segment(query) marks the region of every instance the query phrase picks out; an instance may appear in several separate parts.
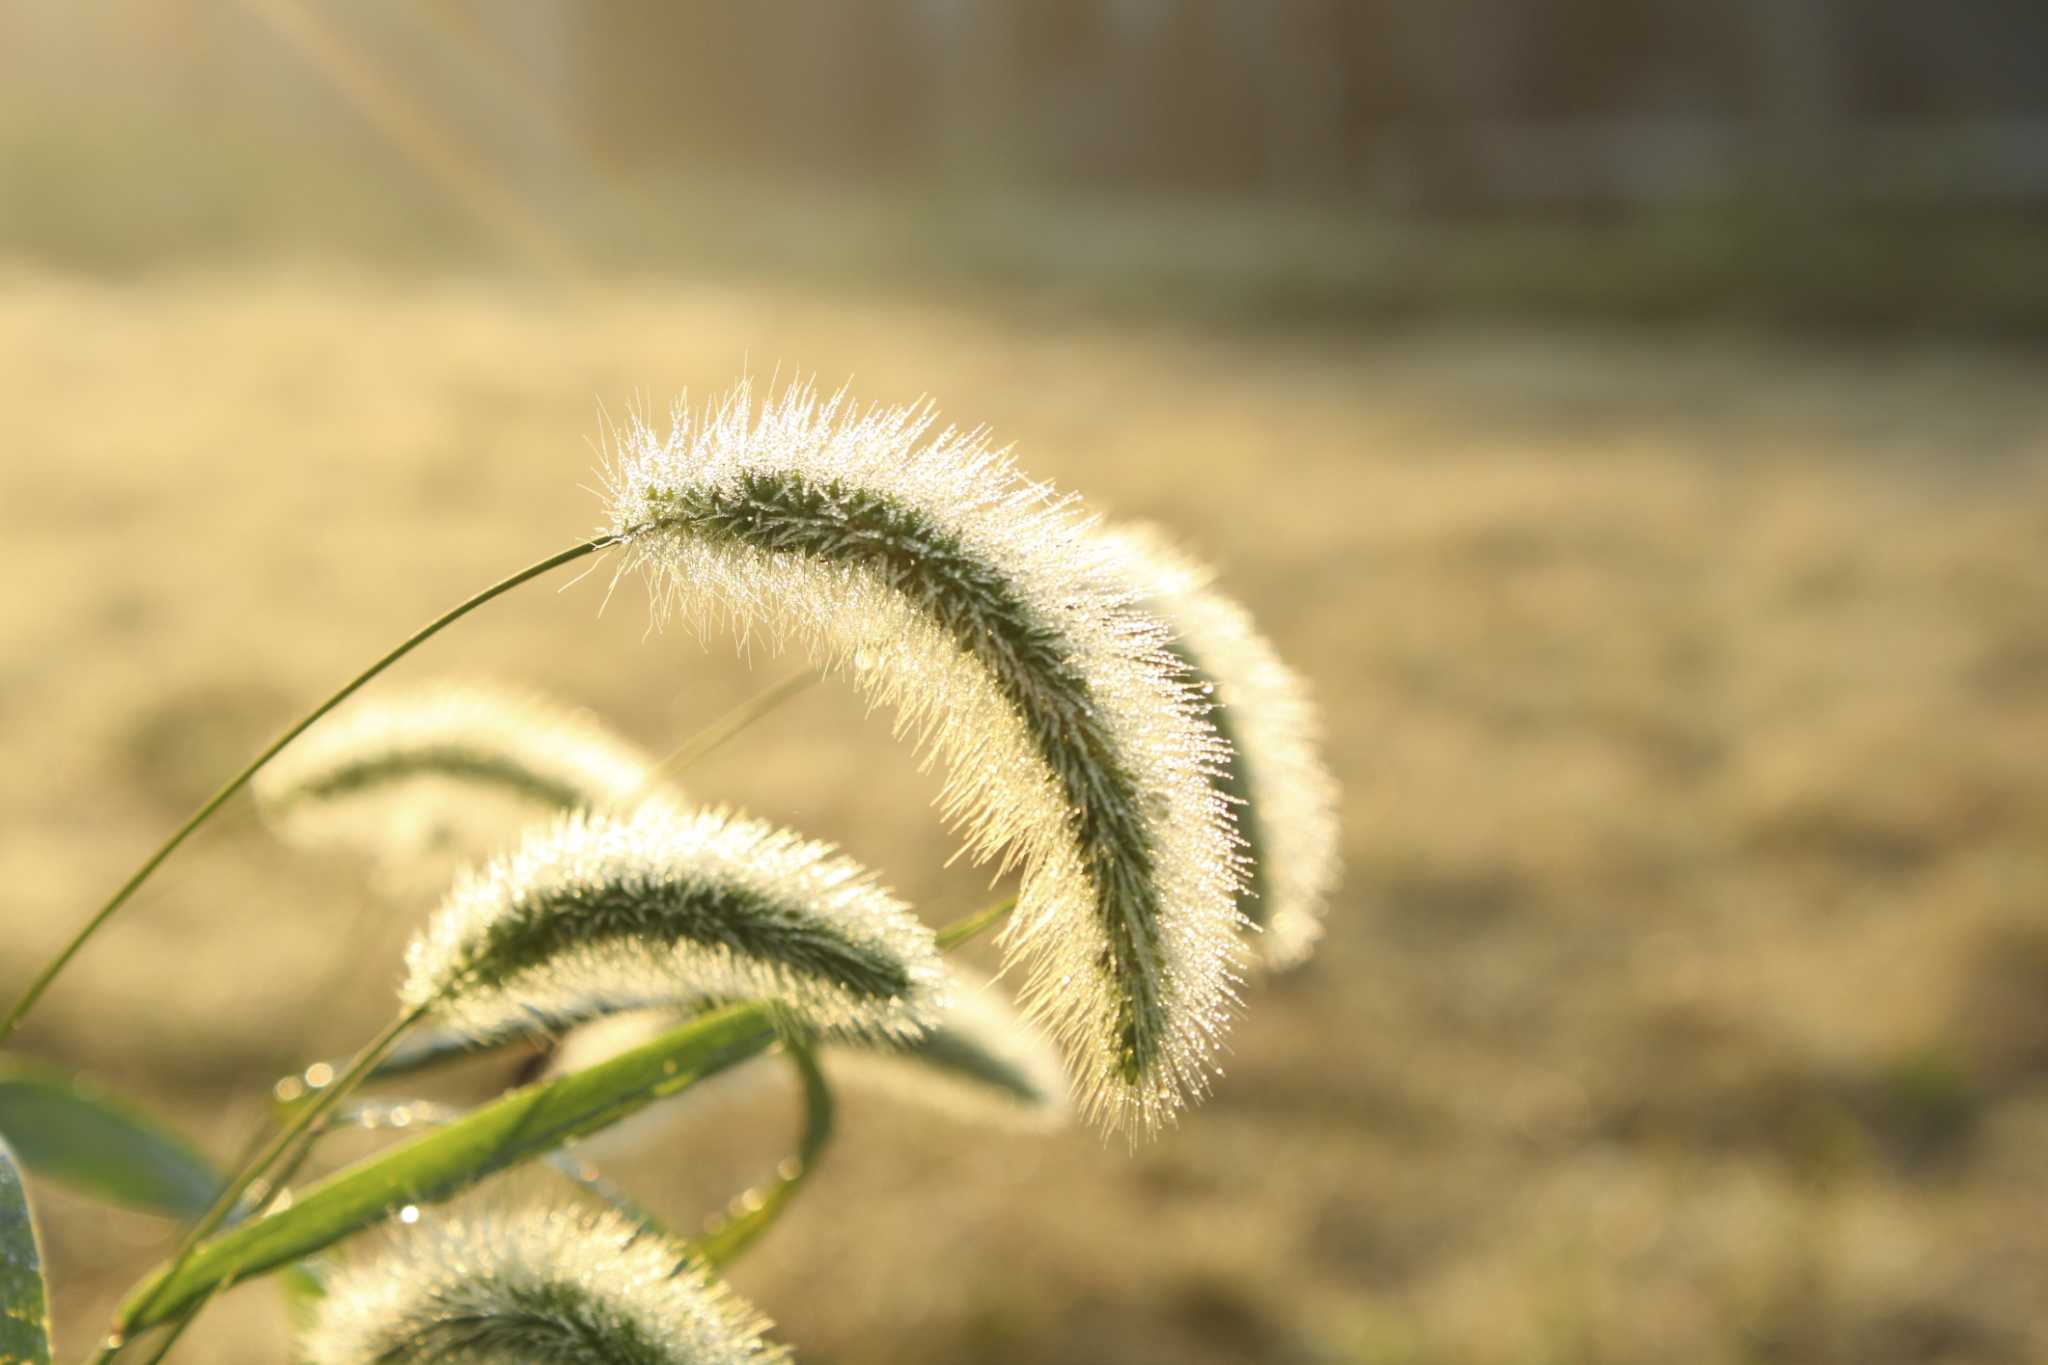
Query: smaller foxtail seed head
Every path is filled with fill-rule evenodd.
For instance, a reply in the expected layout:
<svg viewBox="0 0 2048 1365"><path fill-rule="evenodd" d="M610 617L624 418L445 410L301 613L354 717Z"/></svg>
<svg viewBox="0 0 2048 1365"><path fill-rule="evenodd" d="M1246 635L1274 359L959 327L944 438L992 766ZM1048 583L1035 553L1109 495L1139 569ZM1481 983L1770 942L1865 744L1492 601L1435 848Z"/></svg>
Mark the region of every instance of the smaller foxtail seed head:
<svg viewBox="0 0 2048 1365"><path fill-rule="evenodd" d="M931 932L854 861L787 831L719 811L688 813L655 801L626 816L579 812L531 833L516 849L461 879L409 951L402 1000L486 1038L519 1026L577 1019L624 1006L749 999L774 1001L805 1026L827 1034L915 1038L944 1004L944 973Z"/></svg>
<svg viewBox="0 0 2048 1365"><path fill-rule="evenodd" d="M308 1365L648 1365L783 1365L791 1353L765 1339L771 1324L750 1305L696 1266L683 1246L612 1210L576 1209L430 1219L391 1239L381 1254L347 1268L330 1283L299 1349Z"/></svg>
<svg viewBox="0 0 2048 1365"><path fill-rule="evenodd" d="M450 869L504 848L523 826L569 809L623 809L652 794L656 774L641 753L586 713L476 683L444 682L353 702L299 739L256 776L254 790L260 812L281 837L301 846L342 848L370 855L395 886L444 885Z"/></svg>

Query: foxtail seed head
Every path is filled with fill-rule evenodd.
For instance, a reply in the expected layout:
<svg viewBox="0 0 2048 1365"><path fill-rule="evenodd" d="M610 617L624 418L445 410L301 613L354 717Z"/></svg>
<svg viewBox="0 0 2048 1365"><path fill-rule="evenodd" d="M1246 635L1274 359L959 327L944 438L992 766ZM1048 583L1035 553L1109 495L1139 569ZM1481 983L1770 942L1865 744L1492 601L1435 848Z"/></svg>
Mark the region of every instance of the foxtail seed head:
<svg viewBox="0 0 2048 1365"><path fill-rule="evenodd" d="M331 1282L301 1347L301 1357L311 1365L776 1365L791 1359L788 1349L765 1340L771 1324L753 1308L694 1265L684 1247L612 1210L534 1210L500 1216L433 1220L393 1240L383 1254L349 1268Z"/></svg>
<svg viewBox="0 0 2048 1365"><path fill-rule="evenodd" d="M717 616L797 642L822 664L848 672L947 766L941 805L976 856L1022 865L1022 885L1004 946L1028 963L1021 1002L1067 1050L1082 1110L1112 1126L1152 1129L1205 1089L1236 999L1239 870L1226 803L1212 784L1228 757L1159 622L1140 611L1074 502L1026 480L979 432L936 431L929 406L856 412L845 398L793 387L758 411L744 382L698 417L678 406L665 437L636 421L620 438L608 479L612 533L650 576L656 600L705 626Z"/></svg>
<svg viewBox="0 0 2048 1365"><path fill-rule="evenodd" d="M408 868L452 856L456 866L504 847L522 826L564 810L622 808L647 795L654 773L642 755L586 713L475 684L443 682L407 692L357 701L302 737L257 775L254 786L259 809L281 836L303 846L336 846L367 853L403 882Z"/></svg>
<svg viewBox="0 0 2048 1365"><path fill-rule="evenodd" d="M943 1005L944 972L930 931L856 863L787 831L720 812L688 814L655 802L626 817L580 812L530 834L517 849L461 879L407 954L406 1006L431 1008L460 1027L488 1036L520 1023L588 1017L593 1002L653 1004L723 999L772 999L808 1027L827 1032L912 1039Z"/></svg>
<svg viewBox="0 0 2048 1365"><path fill-rule="evenodd" d="M1170 627L1200 686L1214 688L1214 723L1233 749L1229 765L1219 776L1219 789L1227 795L1251 868L1239 909L1261 930L1260 952L1269 968L1285 969L1306 960L1321 937L1324 902L1339 873L1336 782L1320 757L1320 721L1304 680L1284 664L1243 607L1211 587L1214 572L1180 551L1154 526L1111 527L1102 533L1124 564L1123 572Z"/></svg>

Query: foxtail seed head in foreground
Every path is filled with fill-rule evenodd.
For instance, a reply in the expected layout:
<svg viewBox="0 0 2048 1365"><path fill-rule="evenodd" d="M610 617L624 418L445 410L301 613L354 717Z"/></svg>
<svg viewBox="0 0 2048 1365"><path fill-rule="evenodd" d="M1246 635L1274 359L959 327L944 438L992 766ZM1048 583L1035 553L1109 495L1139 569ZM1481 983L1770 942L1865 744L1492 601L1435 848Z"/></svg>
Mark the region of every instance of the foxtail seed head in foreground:
<svg viewBox="0 0 2048 1365"><path fill-rule="evenodd" d="M330 1284L300 1349L309 1365L779 1365L792 1359L788 1350L764 1339L771 1324L747 1303L693 1265L685 1248L612 1210L536 1210L498 1216L429 1221L394 1240L382 1255L352 1266Z"/></svg>
<svg viewBox="0 0 2048 1365"><path fill-rule="evenodd" d="M935 431L930 407L856 412L843 394L827 399L796 386L758 411L744 382L698 417L679 406L665 437L636 421L620 438L608 479L612 534L650 576L656 600L704 626L728 615L742 634L756 626L849 673L947 766L942 806L976 856L1022 864L1022 887L1003 943L1029 964L1021 1002L1067 1050L1081 1109L1113 1126L1153 1129L1206 1089L1236 999L1239 867L1226 803L1212 784L1228 757L1159 622L1138 609L1074 502L1025 479L979 432Z"/></svg>
<svg viewBox="0 0 2048 1365"><path fill-rule="evenodd" d="M341 847L371 855L400 884L410 884L407 869L453 855L456 865L501 849L527 824L570 809L623 809L649 794L654 770L639 752L586 713L476 684L443 682L353 703L285 749L255 780L255 798L267 822L286 840L304 846ZM446 863L436 888L446 885Z"/></svg>
<svg viewBox="0 0 2048 1365"><path fill-rule="evenodd" d="M1239 908L1261 931L1259 950L1269 968L1285 969L1306 960L1321 937L1324 903L1339 873L1336 783L1320 756L1320 721L1304 681L1282 661L1243 607L1211 587L1214 572L1177 549L1162 531L1150 526L1118 526L1102 532L1126 565L1125 574L1172 630L1200 686L1214 687L1214 723L1233 749L1220 785L1229 798L1251 871Z"/></svg>
<svg viewBox="0 0 2048 1365"><path fill-rule="evenodd" d="M461 879L409 952L402 998L409 1008L429 1006L454 1024L487 1036L519 1023L588 1017L591 1000L653 1004L738 999L770 999L819 1032L916 1038L944 1003L944 969L930 931L856 863L790 832L720 812L687 813L653 802L627 817L580 812L530 834L518 848Z"/></svg>

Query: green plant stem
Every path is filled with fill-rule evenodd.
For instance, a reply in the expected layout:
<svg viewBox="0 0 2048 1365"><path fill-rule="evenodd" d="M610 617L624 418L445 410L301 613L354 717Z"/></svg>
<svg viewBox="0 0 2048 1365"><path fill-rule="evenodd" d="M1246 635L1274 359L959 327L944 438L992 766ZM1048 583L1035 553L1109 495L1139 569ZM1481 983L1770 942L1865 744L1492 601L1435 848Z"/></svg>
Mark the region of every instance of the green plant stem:
<svg viewBox="0 0 2048 1365"><path fill-rule="evenodd" d="M833 1096L810 1044L791 1036L782 1043L797 1072L803 1090L804 1116L797 1154L792 1165L779 1174L774 1184L756 1193L759 1203L721 1222L690 1246L713 1269L727 1266L772 1225L814 1169L833 1133L834 1113Z"/></svg>
<svg viewBox="0 0 2048 1365"><path fill-rule="evenodd" d="M406 654L450 624L484 604L530 580L618 542L620 538L608 536L588 541L543 559L481 591L428 623L370 666L289 729L218 790L148 858L42 970L0 1024L0 1044L4 1044L39 999L87 941L124 904L172 853L291 741Z"/></svg>
<svg viewBox="0 0 2048 1365"><path fill-rule="evenodd" d="M224 1188L211 1207L188 1230L168 1262L167 1281L183 1269L197 1245L220 1227L248 1190L293 1144L363 1080L396 1040L428 1011L429 1005L419 1005L398 1016L356 1054L348 1069L302 1108ZM112 1340L120 1340L135 1319L149 1313L156 1305L151 1295L133 1315L125 1314L116 1324ZM110 1359L121 1347L103 1348L94 1361ZM173 1331L183 1331L183 1320Z"/></svg>
<svg viewBox="0 0 2048 1365"><path fill-rule="evenodd" d="M183 1334L218 1293L218 1288L214 1293L188 1309L171 1323L170 1327L159 1339L155 1349L143 1365L160 1365ZM109 1357L116 1352L107 1352Z"/></svg>
<svg viewBox="0 0 2048 1365"><path fill-rule="evenodd" d="M971 940L1008 917L1015 907L1017 898L1012 896L952 922L935 931L935 940L940 951L948 951Z"/></svg>
<svg viewBox="0 0 2048 1365"><path fill-rule="evenodd" d="M684 771L707 756L763 717L816 682L820 676L816 671L807 669L791 675L764 691L738 704L689 737L652 767L646 787L651 787L660 774Z"/></svg>

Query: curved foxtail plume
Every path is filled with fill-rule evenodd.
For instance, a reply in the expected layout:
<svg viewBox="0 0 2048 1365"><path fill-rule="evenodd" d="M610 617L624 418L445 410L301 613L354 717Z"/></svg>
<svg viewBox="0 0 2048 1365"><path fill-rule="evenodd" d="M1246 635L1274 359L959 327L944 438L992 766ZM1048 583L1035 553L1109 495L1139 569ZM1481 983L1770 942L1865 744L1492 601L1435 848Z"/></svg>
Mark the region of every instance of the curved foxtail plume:
<svg viewBox="0 0 2048 1365"><path fill-rule="evenodd" d="M1081 1109L1112 1126L1153 1129L1206 1088L1236 997L1239 868L1226 805L1211 783L1228 758L1160 623L1140 610L1074 502L1028 480L978 432L936 430L930 406L865 411L795 386L757 411L744 383L696 417L678 406L665 436L636 421L620 438L608 479L612 533L650 577L657 601L705 627L718 617L798 643L822 664L848 672L947 765L942 806L976 856L1022 865L1022 888L1003 943L1028 963L1021 1002L1067 1051Z"/></svg>
<svg viewBox="0 0 2048 1365"><path fill-rule="evenodd" d="M1336 782L1320 756L1320 721L1305 682L1282 661L1241 605L1212 588L1213 571L1179 550L1158 527L1137 525L1106 528L1102 535L1122 559L1125 574L1172 630L1200 685L1213 688L1214 722L1233 750L1219 788L1229 795L1250 871L1239 908L1259 930L1261 955L1269 968L1286 969L1306 960L1321 937L1324 903L1340 872Z"/></svg>
<svg viewBox="0 0 2048 1365"><path fill-rule="evenodd" d="M587 713L475 683L442 682L352 703L302 738L259 774L252 786L260 811L281 837L300 846L337 847L368 854L400 885L410 884L409 870L447 857L466 861L500 849L521 827L564 810L625 808L646 795L656 776L645 756Z"/></svg>
<svg viewBox="0 0 2048 1365"><path fill-rule="evenodd" d="M931 931L856 863L790 832L716 811L688 814L656 801L626 817L578 812L527 836L518 848L459 881L407 954L408 975L400 994L409 1010L427 1009L473 1034L489 1038L520 1026L589 1017L594 1001L654 1004L743 999L769 999L807 1027L831 1034L915 1039L945 1005L945 974Z"/></svg>
<svg viewBox="0 0 2048 1365"><path fill-rule="evenodd" d="M765 1338L771 1324L749 1304L698 1268L682 1245L612 1210L535 1211L430 1220L392 1240L382 1254L351 1266L329 1283L299 1349L306 1365L486 1365L490 1362L546 1362L550 1365L782 1365L792 1354Z"/></svg>

